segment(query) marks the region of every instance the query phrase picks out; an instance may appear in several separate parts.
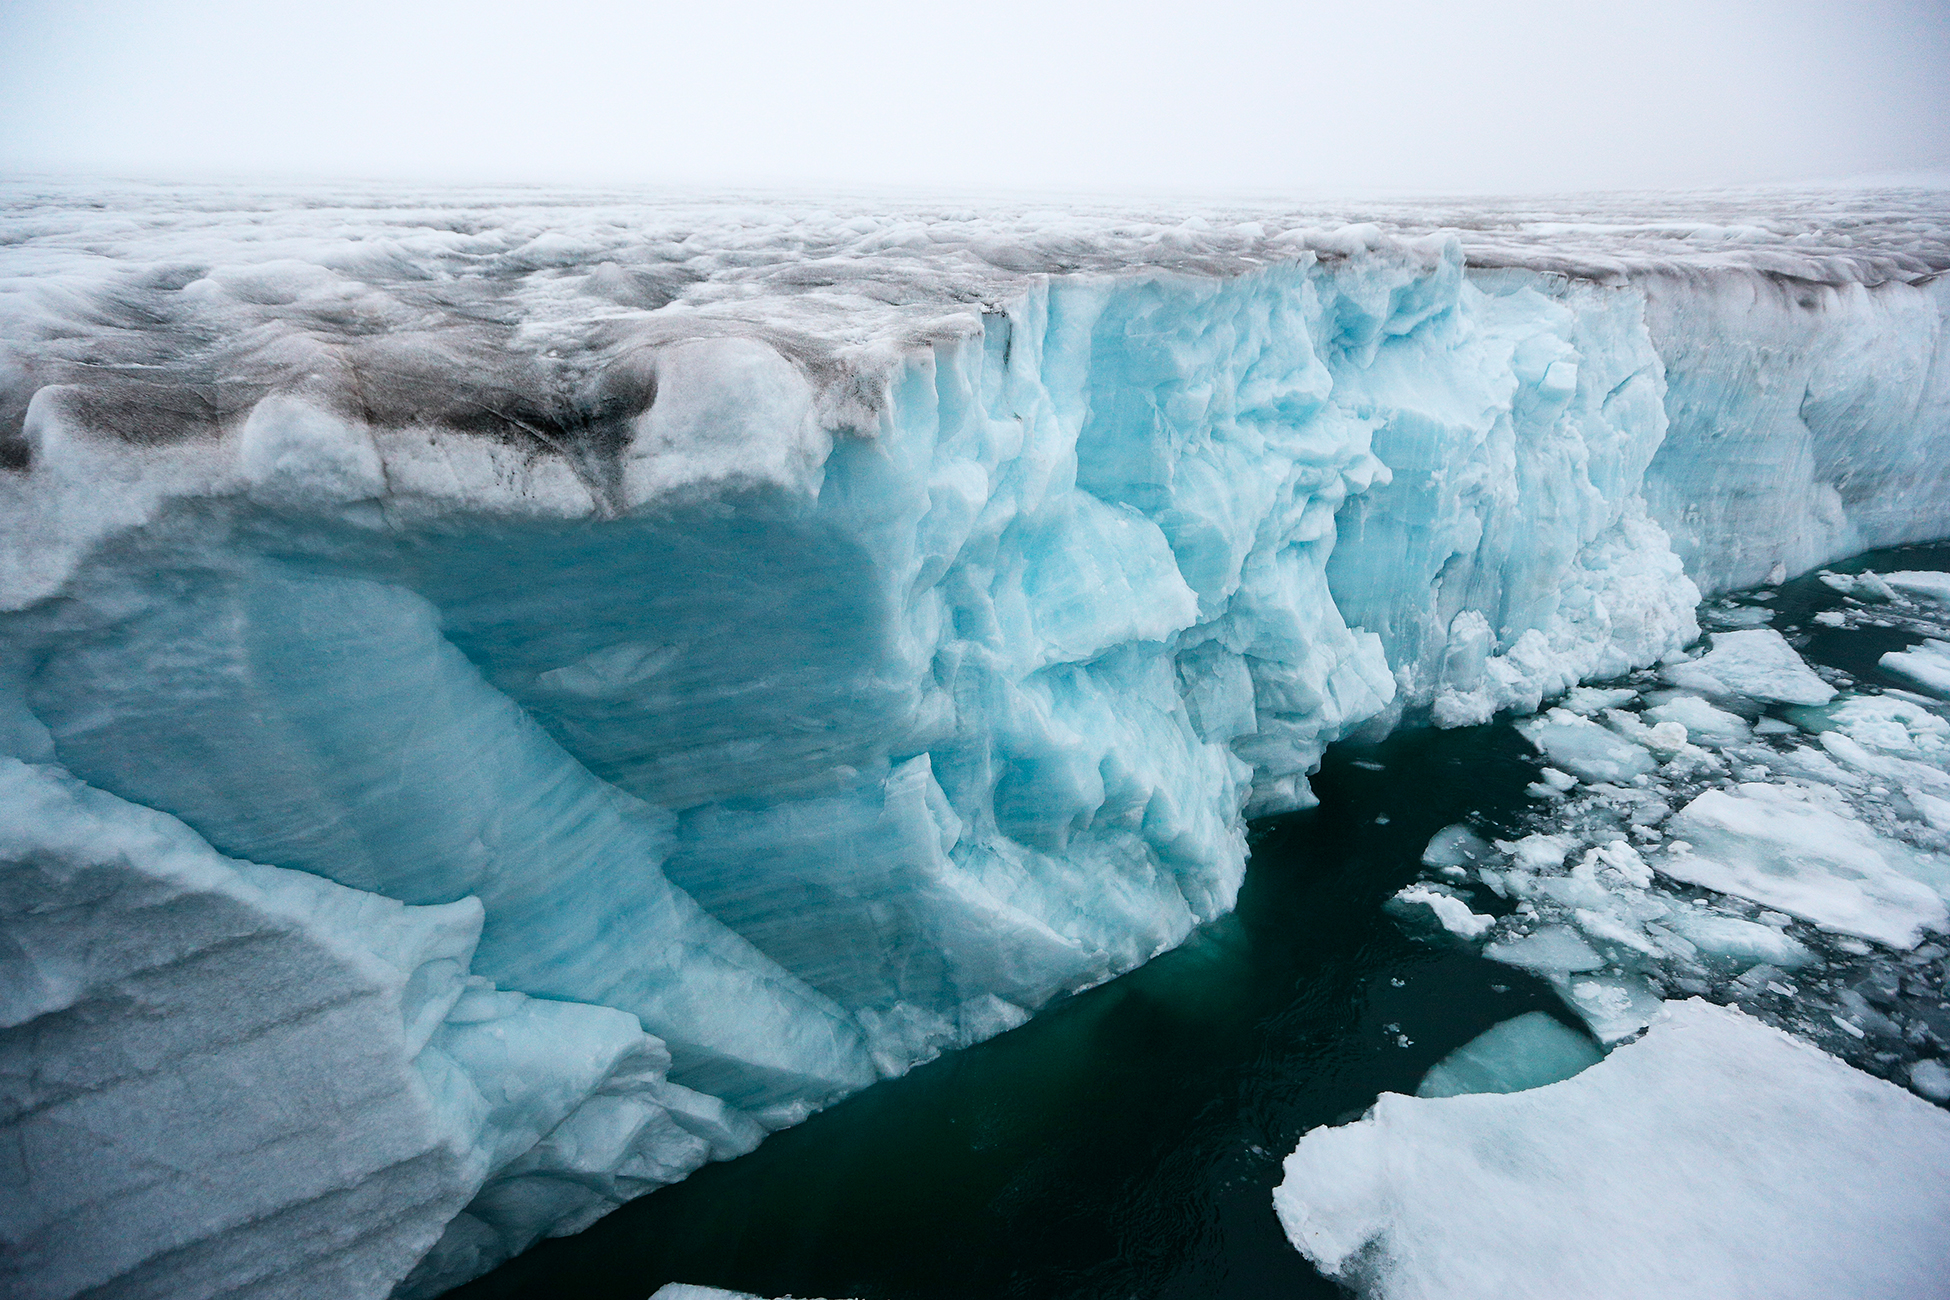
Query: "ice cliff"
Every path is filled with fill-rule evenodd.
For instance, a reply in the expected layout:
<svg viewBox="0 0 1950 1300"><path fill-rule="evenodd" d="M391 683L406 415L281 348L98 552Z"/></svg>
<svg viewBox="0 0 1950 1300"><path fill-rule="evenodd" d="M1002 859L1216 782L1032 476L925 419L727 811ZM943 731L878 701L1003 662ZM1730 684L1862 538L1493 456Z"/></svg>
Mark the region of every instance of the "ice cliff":
<svg viewBox="0 0 1950 1300"><path fill-rule="evenodd" d="M1156 214L690 205L613 197L229 195L14 187L0 217L0 753L6 1097L2 1277L22 1296L429 1294L888 1074L1017 1024L1045 1002L1133 967L1231 906L1244 865L1243 815L1305 806L1307 772L1335 738L1409 719L1463 725L1668 656L1694 638L1697 599L1869 547L1950 534L1949 210L1938 195L1757 196L1539 210Z"/></svg>

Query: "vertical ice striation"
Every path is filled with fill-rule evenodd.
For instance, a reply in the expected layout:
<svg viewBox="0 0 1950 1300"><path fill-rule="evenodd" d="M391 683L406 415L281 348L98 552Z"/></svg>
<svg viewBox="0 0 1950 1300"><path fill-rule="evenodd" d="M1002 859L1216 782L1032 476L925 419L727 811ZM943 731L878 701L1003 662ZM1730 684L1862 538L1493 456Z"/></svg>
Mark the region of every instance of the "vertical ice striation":
<svg viewBox="0 0 1950 1300"><path fill-rule="evenodd" d="M114 1086L170 1088L205 1068L264 1098L358 1084L327 1121L355 1153L272 1195L214 1151L313 1150L321 1130L268 1102L232 1121L193 1089L153 1112L94 1111L87 1141L128 1152L161 1133L200 1179L194 1216L174 1175L150 1183L102 1277L59 1255L56 1218L116 1198L135 1157L94 1160L51 1104L23 1101L9 1120L38 1164L0 1228L52 1297L98 1286L364 1295L431 1292L873 1081L1012 1026L1054 998L1126 971L1231 908L1245 864L1244 815L1306 806L1308 773L1334 739L1408 718L1462 725L1667 656L1694 638L1698 591L1944 527L1942 296L1894 254L1901 277L1796 290L1750 266L1687 279L1484 256L1479 235L1088 221L1033 234L976 219L708 213L510 213L503 228L410 209L320 228L179 212L132 236L37 215L0 308L22 424L0 448L0 751L10 752L7 937L42 988L0 1042L57 1074L72 1053L128 1053ZM172 955L117 956L158 889L199 920ZM204 1001L146 1020L116 993L180 966ZM328 996L358 1021L356 1070L298 1032Z"/></svg>
<svg viewBox="0 0 1950 1300"><path fill-rule="evenodd" d="M1666 363L1669 433L1647 476L1646 500L1670 532L1689 573L1709 594L1770 582L1864 550L1943 537L1950 472L1950 281L1825 284L1793 276L1671 271L1645 280L1647 332Z"/></svg>
<svg viewBox="0 0 1950 1300"><path fill-rule="evenodd" d="M1482 722L1504 707L1527 710L1585 678L1610 676L1671 653L1693 637L1696 591L1646 507L1642 485L1665 432L1662 366L1646 335L1637 291L1501 270L1474 277L1455 289L1463 307L1444 326L1446 348L1410 347L1378 328L1366 364L1341 378L1381 419L1375 451L1394 473L1389 485L1352 504L1342 520L1343 541L1330 568L1335 595L1351 620L1383 635L1406 704L1430 707L1442 726Z"/></svg>

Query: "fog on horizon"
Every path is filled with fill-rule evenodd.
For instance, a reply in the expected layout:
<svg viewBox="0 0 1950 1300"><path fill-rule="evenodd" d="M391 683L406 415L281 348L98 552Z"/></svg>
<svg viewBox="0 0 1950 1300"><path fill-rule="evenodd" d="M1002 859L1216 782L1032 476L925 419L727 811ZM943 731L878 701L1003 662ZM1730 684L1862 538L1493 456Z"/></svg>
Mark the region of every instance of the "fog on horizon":
<svg viewBox="0 0 1950 1300"><path fill-rule="evenodd" d="M1013 0L940 8L867 0L824 6L757 0L712 4L387 0L273 6L256 0L10 0L0 12L0 169L187 179L217 177L1248 193L1520 192L1717 186L1950 170L1950 5L1929 0L1648 0L1635 4L1382 0L1358 5L1219 0L1197 6L1141 0L1118 6Z"/></svg>

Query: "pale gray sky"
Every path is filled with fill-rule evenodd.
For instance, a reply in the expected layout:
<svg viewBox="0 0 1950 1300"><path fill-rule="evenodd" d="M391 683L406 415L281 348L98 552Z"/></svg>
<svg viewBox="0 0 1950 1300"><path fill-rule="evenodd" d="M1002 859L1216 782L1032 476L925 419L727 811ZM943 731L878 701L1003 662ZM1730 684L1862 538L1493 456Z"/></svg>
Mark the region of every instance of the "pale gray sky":
<svg viewBox="0 0 1950 1300"><path fill-rule="evenodd" d="M1209 0L1066 3L1062 0L613 3L608 0L331 0L0 0L0 167L130 175L840 185L1354 194L1383 191L1522 191L1733 184L1950 168L1950 4L1943 0L1363 0L1342 4Z"/></svg>

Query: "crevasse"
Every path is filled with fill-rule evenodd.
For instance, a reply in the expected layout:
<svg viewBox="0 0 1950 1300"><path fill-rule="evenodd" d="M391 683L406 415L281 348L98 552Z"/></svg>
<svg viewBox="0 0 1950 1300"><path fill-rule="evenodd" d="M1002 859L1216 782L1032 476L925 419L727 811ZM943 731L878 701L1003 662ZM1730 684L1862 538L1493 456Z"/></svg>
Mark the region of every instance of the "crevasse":
<svg viewBox="0 0 1950 1300"><path fill-rule="evenodd" d="M1823 286L1749 271L1688 271L1607 284L1531 270L1468 270L1456 241L1374 239L1256 267L1043 277L929 344L885 352L865 414L840 420L825 375L763 336L722 332L640 348L606 364L649 398L606 441L538 454L440 422L363 420L316 370L295 371L217 439L148 447L105 435L74 385L42 387L26 411L27 467L6 473L4 714L7 885L4 1046L19 1078L106 1050L120 1062L75 1085L8 1096L24 1196L7 1215L11 1283L27 1295L141 1295L434 1293L877 1079L1013 1026L1054 998L1130 969L1231 907L1245 864L1244 817L1306 806L1306 774L1337 737L1412 720L1462 726L1668 655L1694 638L1698 597L1867 548L1950 533L1950 387L1943 283ZM248 1104L180 1083L196 1070L248 1070L247 1044L316 1024L332 980L356 1055L320 1035L277 1051L271 1087L306 1104ZM275 1153L296 1176L267 1191L224 1152ZM180 1147L131 1193L118 1171L156 1139ZM192 1005L150 991L186 961L204 970ZM167 915L173 948L99 942L148 923ZM83 1256L71 1222L118 1246Z"/></svg>

